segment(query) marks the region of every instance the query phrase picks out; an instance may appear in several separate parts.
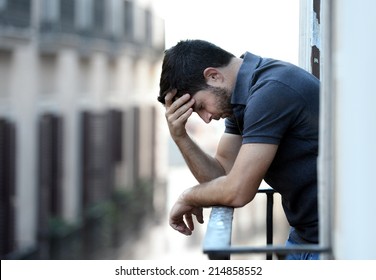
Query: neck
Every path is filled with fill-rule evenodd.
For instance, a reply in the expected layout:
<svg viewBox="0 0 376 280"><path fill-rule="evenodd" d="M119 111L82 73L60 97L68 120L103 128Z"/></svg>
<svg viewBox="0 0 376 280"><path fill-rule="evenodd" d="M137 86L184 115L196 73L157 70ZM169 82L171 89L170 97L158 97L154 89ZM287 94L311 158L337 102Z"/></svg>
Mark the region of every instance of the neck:
<svg viewBox="0 0 376 280"><path fill-rule="evenodd" d="M228 68L228 82L231 89L232 92L235 87L236 82L238 73L243 62L243 59L235 57L231 61L227 66L226 68Z"/></svg>

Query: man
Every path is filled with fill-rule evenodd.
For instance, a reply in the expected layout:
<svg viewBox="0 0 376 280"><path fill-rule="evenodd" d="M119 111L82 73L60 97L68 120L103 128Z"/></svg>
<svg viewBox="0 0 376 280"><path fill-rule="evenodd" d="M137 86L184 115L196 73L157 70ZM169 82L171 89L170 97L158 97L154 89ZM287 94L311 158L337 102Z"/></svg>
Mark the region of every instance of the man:
<svg viewBox="0 0 376 280"><path fill-rule="evenodd" d="M169 223L176 230L189 236L194 228L192 215L195 215L198 222L203 223L202 208L217 205L241 207L252 201L263 178L273 188L281 194L283 207L291 229L286 245L295 244L318 244L317 176L319 95L319 80L309 73L291 64L271 59L263 58L247 52L239 58L211 43L200 40L180 41L176 46L166 50L161 72L159 101L165 104L167 120L171 136L179 148L186 162L199 184L183 192L171 210ZM207 123L225 117L225 131L219 142L215 157L209 156L194 143L185 130L185 124L194 111ZM317 254L307 252L287 255L289 259L318 259Z"/></svg>

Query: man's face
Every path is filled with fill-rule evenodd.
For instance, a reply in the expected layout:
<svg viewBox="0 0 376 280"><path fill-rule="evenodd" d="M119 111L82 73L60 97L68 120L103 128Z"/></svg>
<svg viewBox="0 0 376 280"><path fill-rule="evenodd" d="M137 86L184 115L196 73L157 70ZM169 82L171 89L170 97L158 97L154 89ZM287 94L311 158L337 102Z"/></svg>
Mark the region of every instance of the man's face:
<svg viewBox="0 0 376 280"><path fill-rule="evenodd" d="M217 87L211 86L204 90L199 91L193 95L195 102L192 109L196 112L205 123L209 123L213 119L218 120L222 118L226 118L232 115L231 96L231 91L227 89L222 87Z"/></svg>

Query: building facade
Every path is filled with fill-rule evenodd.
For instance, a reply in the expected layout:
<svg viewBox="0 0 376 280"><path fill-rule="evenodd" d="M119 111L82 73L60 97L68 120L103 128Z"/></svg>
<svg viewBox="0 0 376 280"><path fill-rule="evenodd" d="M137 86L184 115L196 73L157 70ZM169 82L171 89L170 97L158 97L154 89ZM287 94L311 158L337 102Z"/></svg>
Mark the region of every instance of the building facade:
<svg viewBox="0 0 376 280"><path fill-rule="evenodd" d="M2 258L13 253L31 250L37 246L39 236L48 234L48 219L56 216L71 224L78 224L82 219L85 208L110 197L116 190L134 188L141 181L151 183L155 189L160 185L160 169L156 162L163 162L158 144L162 141L157 134L159 114L155 107L156 83L164 48L164 21L156 15L148 1L118 0L0 0L0 206L0 254Z"/></svg>

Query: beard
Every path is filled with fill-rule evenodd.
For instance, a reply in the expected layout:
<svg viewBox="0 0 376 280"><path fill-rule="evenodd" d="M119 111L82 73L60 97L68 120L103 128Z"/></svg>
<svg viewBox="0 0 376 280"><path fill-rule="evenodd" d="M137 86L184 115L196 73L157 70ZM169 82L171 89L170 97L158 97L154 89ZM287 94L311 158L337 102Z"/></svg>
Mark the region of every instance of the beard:
<svg viewBox="0 0 376 280"><path fill-rule="evenodd" d="M210 86L210 89L213 95L214 94L217 98L216 105L218 112L221 112L221 118L225 118L230 117L233 115L233 109L231 103L231 92L229 89L220 87L216 87Z"/></svg>

